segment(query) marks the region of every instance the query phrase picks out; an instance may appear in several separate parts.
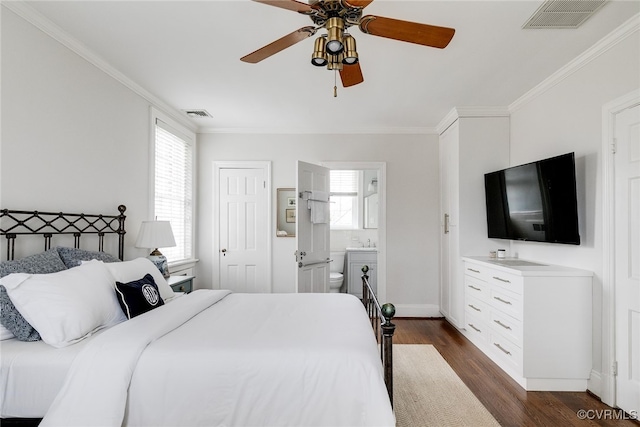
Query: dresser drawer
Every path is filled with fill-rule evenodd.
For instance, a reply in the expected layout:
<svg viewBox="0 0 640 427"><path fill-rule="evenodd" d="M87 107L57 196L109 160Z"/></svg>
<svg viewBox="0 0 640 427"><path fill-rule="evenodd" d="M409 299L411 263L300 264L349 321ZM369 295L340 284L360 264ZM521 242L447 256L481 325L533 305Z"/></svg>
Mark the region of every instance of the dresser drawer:
<svg viewBox="0 0 640 427"><path fill-rule="evenodd" d="M522 296L502 289L492 288L490 291L490 305L494 308L515 318L521 320L522 318Z"/></svg>
<svg viewBox="0 0 640 427"><path fill-rule="evenodd" d="M465 328L468 332L470 339L475 342L479 342L487 343L489 336L489 329L486 323L477 317L468 312L465 312Z"/></svg>
<svg viewBox="0 0 640 427"><path fill-rule="evenodd" d="M473 277L480 280L485 281L490 277L489 271L486 267L471 263L466 262L464 265L464 274L467 276Z"/></svg>
<svg viewBox="0 0 640 427"><path fill-rule="evenodd" d="M478 299L485 302L489 302L490 296L489 287L487 283L472 276L467 275L465 278L465 296L470 296Z"/></svg>
<svg viewBox="0 0 640 427"><path fill-rule="evenodd" d="M501 312L493 309L489 314L489 318L488 322L492 330L504 336L520 347L522 347L522 322Z"/></svg>
<svg viewBox="0 0 640 427"><path fill-rule="evenodd" d="M468 313L472 316L476 317L484 322L488 322L490 318L490 309L488 304L486 304L480 300L471 296L468 293L465 297L465 313Z"/></svg>
<svg viewBox="0 0 640 427"><path fill-rule="evenodd" d="M522 374L522 349L500 334L495 333L494 331L489 331L489 343L494 355L499 359L504 361L508 365L519 373Z"/></svg>
<svg viewBox="0 0 640 427"><path fill-rule="evenodd" d="M523 294L523 277L497 270L491 270L489 276L488 281L491 285L495 285L502 288L519 294Z"/></svg>

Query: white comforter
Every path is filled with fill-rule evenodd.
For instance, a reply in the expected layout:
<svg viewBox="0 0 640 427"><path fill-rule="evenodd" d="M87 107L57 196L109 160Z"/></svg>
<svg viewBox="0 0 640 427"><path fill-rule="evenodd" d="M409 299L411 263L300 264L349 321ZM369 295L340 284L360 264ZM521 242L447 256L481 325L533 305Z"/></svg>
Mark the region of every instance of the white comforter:
<svg viewBox="0 0 640 427"><path fill-rule="evenodd" d="M76 359L63 388L42 422L41 426L294 426L393 426L395 422L384 383L378 350L364 309L357 298L344 294L232 294L226 291L201 290L117 326L95 338Z"/></svg>

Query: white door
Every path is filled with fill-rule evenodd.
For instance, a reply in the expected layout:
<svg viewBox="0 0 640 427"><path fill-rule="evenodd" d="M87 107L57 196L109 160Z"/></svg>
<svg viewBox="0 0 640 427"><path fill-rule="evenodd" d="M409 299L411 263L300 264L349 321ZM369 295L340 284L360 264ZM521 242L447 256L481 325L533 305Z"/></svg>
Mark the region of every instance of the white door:
<svg viewBox="0 0 640 427"><path fill-rule="evenodd" d="M219 198L219 234L218 247L220 288L239 292L258 293L271 292L268 246L269 229L268 224L269 212L267 178L267 171L263 168L220 168L218 184Z"/></svg>
<svg viewBox="0 0 640 427"><path fill-rule="evenodd" d="M330 169L318 165L297 161L297 171L296 238L297 292L327 293L329 288L330 266L330 232L328 200L320 200L321 193L329 194L330 176Z"/></svg>
<svg viewBox="0 0 640 427"><path fill-rule="evenodd" d="M637 414L640 409L640 105L618 113L615 117L616 146L615 163L615 282L616 308L616 354L618 365L618 374L616 380L616 405L631 414Z"/></svg>

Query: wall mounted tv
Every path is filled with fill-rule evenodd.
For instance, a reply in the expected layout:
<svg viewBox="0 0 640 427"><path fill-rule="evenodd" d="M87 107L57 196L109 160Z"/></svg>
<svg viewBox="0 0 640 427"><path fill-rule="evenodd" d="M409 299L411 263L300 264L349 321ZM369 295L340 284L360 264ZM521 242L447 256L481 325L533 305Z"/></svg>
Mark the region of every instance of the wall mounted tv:
<svg viewBox="0 0 640 427"><path fill-rule="evenodd" d="M575 165L574 152L485 174L485 189L487 213L488 237L515 240L571 244L580 245L578 224Z"/></svg>

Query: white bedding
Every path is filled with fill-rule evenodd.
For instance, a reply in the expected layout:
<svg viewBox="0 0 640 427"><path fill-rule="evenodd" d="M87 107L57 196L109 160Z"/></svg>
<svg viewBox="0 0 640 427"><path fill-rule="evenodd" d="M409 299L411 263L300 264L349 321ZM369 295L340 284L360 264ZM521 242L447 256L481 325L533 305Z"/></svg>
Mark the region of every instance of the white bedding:
<svg viewBox="0 0 640 427"><path fill-rule="evenodd" d="M46 412L62 386L70 367L78 353L88 344L93 337L64 348L58 349L47 344L42 341L32 342L26 342L13 339L0 342L1 359L0 380L1 387L0 392L0 416L4 418L16 417L21 418L42 418Z"/></svg>
<svg viewBox="0 0 640 427"><path fill-rule="evenodd" d="M239 425L341 426L396 425L386 391L378 350L364 308L357 298L344 294L227 294L222 291L201 290L192 293L172 303L120 324L92 339L76 359L63 389L42 422L42 426L102 425L119 426L192 426Z"/></svg>

